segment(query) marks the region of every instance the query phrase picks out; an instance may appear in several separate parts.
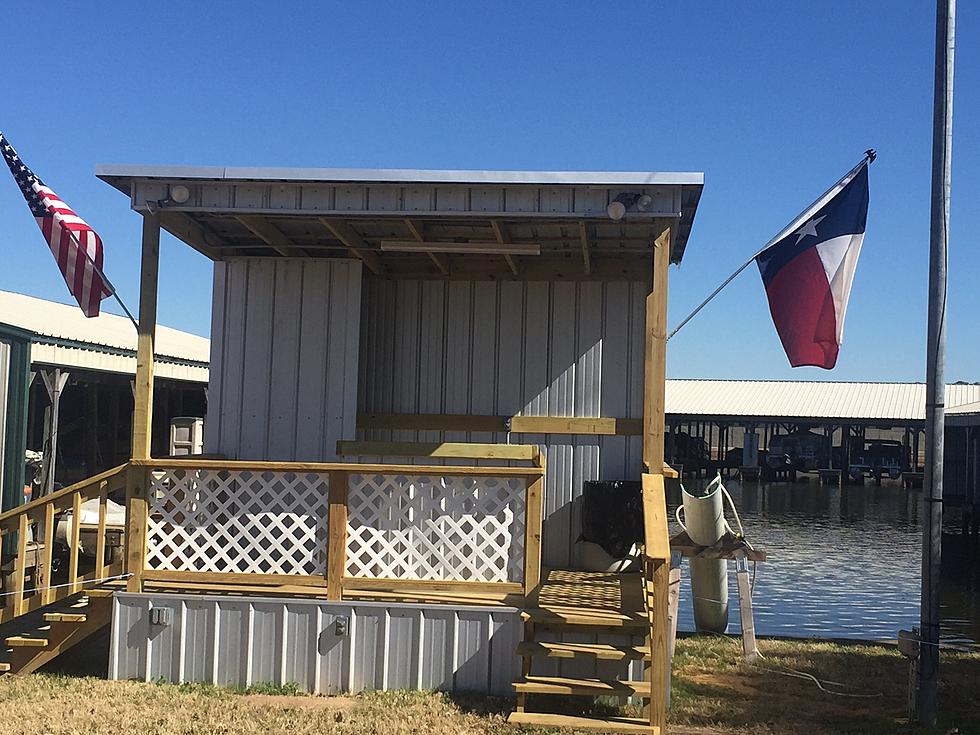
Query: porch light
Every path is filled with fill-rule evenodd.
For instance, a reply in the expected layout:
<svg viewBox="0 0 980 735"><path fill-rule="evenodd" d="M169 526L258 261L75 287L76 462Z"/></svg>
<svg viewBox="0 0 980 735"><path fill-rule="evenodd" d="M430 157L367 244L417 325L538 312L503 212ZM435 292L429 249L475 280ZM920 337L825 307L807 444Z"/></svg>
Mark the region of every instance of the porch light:
<svg viewBox="0 0 980 735"><path fill-rule="evenodd" d="M169 200L177 204L184 204L190 199L190 191L187 186L179 185L171 187Z"/></svg>
<svg viewBox="0 0 980 735"><path fill-rule="evenodd" d="M409 241L397 240L381 240L381 248L382 252L419 252L465 254L533 255L540 255L540 245L536 243L463 242L430 242L413 240Z"/></svg>
<svg viewBox="0 0 980 735"><path fill-rule="evenodd" d="M628 209L634 205L642 197L635 193L620 193L607 207L607 214L609 218L615 221L622 220Z"/></svg>

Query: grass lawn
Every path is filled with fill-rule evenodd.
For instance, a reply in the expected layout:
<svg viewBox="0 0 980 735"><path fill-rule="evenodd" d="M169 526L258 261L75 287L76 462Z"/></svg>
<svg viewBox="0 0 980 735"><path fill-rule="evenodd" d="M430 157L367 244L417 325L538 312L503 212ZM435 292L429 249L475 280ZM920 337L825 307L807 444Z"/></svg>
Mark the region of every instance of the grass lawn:
<svg viewBox="0 0 980 735"><path fill-rule="evenodd" d="M118 735L285 733L292 735L345 735L354 733L448 735L514 735L532 730L505 725L509 700L404 691L333 697L316 697L299 694L290 687L257 687L244 693L209 686L110 682L95 678L47 674L0 678L0 710L4 734L59 735L76 733ZM728 735L865 733L880 734L920 732L904 725L907 694L907 663L893 648L809 642L761 641L764 660L752 667L741 662L739 641L730 638L704 637L678 640L670 731L678 735ZM942 733L980 733L980 654L943 653ZM837 695L822 692L814 682L790 670L814 675Z"/></svg>

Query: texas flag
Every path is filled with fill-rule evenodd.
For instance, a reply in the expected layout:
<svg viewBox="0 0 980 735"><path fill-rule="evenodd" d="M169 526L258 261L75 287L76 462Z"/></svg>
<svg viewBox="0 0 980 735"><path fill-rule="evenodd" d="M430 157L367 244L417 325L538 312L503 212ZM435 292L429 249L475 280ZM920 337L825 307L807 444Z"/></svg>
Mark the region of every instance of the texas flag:
<svg viewBox="0 0 980 735"><path fill-rule="evenodd" d="M785 229L755 258L763 279L776 329L792 366L812 366L831 369L835 366L842 338L846 308L864 236L869 201L868 162L867 158Z"/></svg>

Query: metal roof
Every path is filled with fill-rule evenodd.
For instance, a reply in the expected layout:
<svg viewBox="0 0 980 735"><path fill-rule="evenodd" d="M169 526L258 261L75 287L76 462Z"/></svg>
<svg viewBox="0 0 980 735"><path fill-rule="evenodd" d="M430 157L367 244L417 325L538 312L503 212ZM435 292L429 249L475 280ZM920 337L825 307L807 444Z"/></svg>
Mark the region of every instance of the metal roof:
<svg viewBox="0 0 980 735"><path fill-rule="evenodd" d="M96 167L96 176L108 181L115 178L199 179L246 181L280 181L345 183L351 182L497 184L578 185L609 186L634 185L682 185L703 186L704 174L700 172L643 172L469 170L396 169L258 167L222 167L157 165L102 164Z"/></svg>
<svg viewBox="0 0 980 735"><path fill-rule="evenodd" d="M359 257L373 275L404 278L435 277L471 278L476 273L486 277L526 280L587 277L625 280L649 276L653 241L659 234L658 219L677 220L670 260L681 262L704 184L702 172L528 171L216 167L106 164L97 166L96 175L130 198L130 206L136 211L160 211L162 227L214 260L243 255L299 257ZM611 220L605 211L609 203L623 195L648 197L642 211L633 205L621 220ZM532 250L502 257L486 248L512 244ZM186 186L190 195L177 203L170 194L175 186Z"/></svg>
<svg viewBox="0 0 980 735"><path fill-rule="evenodd" d="M698 380L675 379L666 381L666 413L672 417L757 419L846 420L886 422L924 421L926 388L923 383L898 383L806 381ZM956 407L980 401L980 384L951 384L946 387L946 411L955 411Z"/></svg>
<svg viewBox="0 0 980 735"><path fill-rule="evenodd" d="M102 312L99 317L88 319L76 305L69 305L8 291L0 291L0 322L32 333L32 362L102 371L135 374L137 338L136 331L128 318ZM158 325L156 331L156 373L159 377L207 383L211 342L206 338Z"/></svg>

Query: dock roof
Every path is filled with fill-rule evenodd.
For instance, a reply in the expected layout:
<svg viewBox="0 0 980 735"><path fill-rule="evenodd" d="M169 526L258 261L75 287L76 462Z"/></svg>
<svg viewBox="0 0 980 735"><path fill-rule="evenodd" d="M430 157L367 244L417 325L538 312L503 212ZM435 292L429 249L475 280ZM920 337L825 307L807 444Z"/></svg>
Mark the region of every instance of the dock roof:
<svg viewBox="0 0 980 735"><path fill-rule="evenodd" d="M666 413L673 418L709 419L768 420L785 420L869 423L878 424L920 422L925 420L926 385L922 383L843 382L825 381L707 380L667 380L666 395ZM946 386L946 411L953 411L959 406L980 402L980 384L956 384Z"/></svg>
<svg viewBox="0 0 980 735"><path fill-rule="evenodd" d="M0 323L32 333L31 360L35 363L108 372L135 374L137 338L136 330L128 318L102 312L97 318L87 318L76 305L65 304L8 291L0 291ZM156 352L155 369L158 377L207 383L210 354L210 339L159 325L156 331Z"/></svg>

